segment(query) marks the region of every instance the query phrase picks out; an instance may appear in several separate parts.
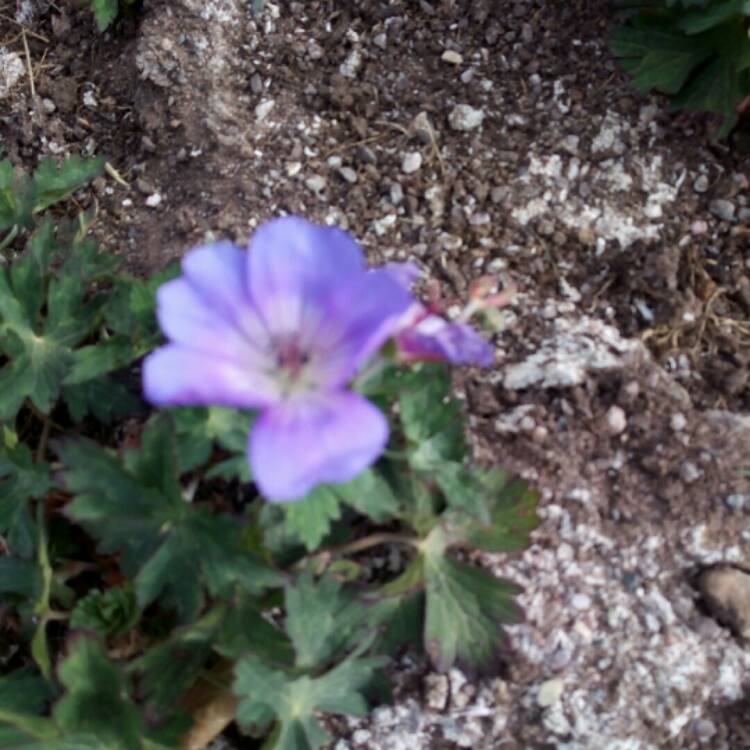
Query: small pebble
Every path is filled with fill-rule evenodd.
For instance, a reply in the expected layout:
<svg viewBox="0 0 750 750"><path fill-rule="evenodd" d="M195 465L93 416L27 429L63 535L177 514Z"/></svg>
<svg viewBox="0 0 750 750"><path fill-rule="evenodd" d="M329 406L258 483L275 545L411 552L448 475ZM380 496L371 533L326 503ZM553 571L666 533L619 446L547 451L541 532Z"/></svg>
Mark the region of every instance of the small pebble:
<svg viewBox="0 0 750 750"><path fill-rule="evenodd" d="M702 471L693 463L689 461L685 461L680 465L679 474L681 479L686 483L692 483L699 479L702 475Z"/></svg>
<svg viewBox="0 0 750 750"><path fill-rule="evenodd" d="M709 210L713 215L722 220L729 222L734 219L735 211L735 207L733 203L725 199L715 199L710 202L709 206Z"/></svg>
<svg viewBox="0 0 750 750"><path fill-rule="evenodd" d="M275 105L274 100L262 100L255 108L255 115L257 120L261 122L265 120Z"/></svg>
<svg viewBox="0 0 750 750"><path fill-rule="evenodd" d="M393 182L395 183L391 183L389 191L391 203L395 206L400 205L404 199L404 195L402 187L399 183Z"/></svg>
<svg viewBox="0 0 750 750"><path fill-rule="evenodd" d="M750 640L750 574L729 564L721 564L702 571L698 579L698 587L702 594L707 607L718 621L728 626L742 638Z"/></svg>
<svg viewBox="0 0 750 750"><path fill-rule="evenodd" d="M450 113L448 118L449 124L454 130L463 131L469 131L478 128L483 122L485 115L483 110L474 108L469 105L463 104L458 104Z"/></svg>
<svg viewBox="0 0 750 750"><path fill-rule="evenodd" d="M319 175L313 175L305 179L305 185L311 192L318 193L325 189L327 183L325 178Z"/></svg>
<svg viewBox="0 0 750 750"><path fill-rule="evenodd" d="M419 170L422 164L422 155L418 152L409 152L404 155L401 166L402 170L405 174L411 174Z"/></svg>
<svg viewBox="0 0 750 750"><path fill-rule="evenodd" d="M708 225L705 221L701 220L697 220L691 223L690 229L692 234L696 235L700 235L705 234L708 230Z"/></svg>
<svg viewBox="0 0 750 750"><path fill-rule="evenodd" d="M564 689L564 682L559 678L552 678L542 683L538 689L537 698L537 704L542 708L546 708L550 707L559 701Z"/></svg>
<svg viewBox="0 0 750 750"><path fill-rule="evenodd" d="M679 432L685 429L687 425L687 420L684 414L678 412L673 414L670 418L670 425L671 429L675 432Z"/></svg>
<svg viewBox="0 0 750 750"><path fill-rule="evenodd" d="M445 62L455 65L461 65L463 62L463 56L459 53L455 51L451 50L447 50L442 54L441 59Z"/></svg>
<svg viewBox="0 0 750 750"><path fill-rule="evenodd" d="M607 412L605 416L605 423L606 431L609 435L614 436L621 434L626 429L627 423L626 415L623 409L618 406L612 406Z"/></svg>
<svg viewBox="0 0 750 750"><path fill-rule="evenodd" d="M574 608L581 611L588 610L591 606L592 602L590 597L585 594L576 594L571 598L571 603Z"/></svg>
<svg viewBox="0 0 750 750"><path fill-rule="evenodd" d="M696 179L693 184L693 190L698 193L705 193L708 189L709 185L709 181L707 176L701 173Z"/></svg>
<svg viewBox="0 0 750 750"><path fill-rule="evenodd" d="M338 171L339 175L347 182L353 184L357 182L357 174L353 168L349 167L341 167Z"/></svg>
<svg viewBox="0 0 750 750"><path fill-rule="evenodd" d="M154 193L146 198L145 203L146 207L154 208L158 207L162 202L162 196L158 193Z"/></svg>

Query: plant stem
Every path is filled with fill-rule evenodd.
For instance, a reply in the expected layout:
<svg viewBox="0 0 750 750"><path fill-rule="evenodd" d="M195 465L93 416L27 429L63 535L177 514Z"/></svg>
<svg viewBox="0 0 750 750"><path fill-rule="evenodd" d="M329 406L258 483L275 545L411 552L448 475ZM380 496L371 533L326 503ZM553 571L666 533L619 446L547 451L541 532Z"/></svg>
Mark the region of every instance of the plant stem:
<svg viewBox="0 0 750 750"><path fill-rule="evenodd" d="M36 462L41 462L45 457L51 426L51 422L49 418L45 416L42 431L38 445L35 458Z"/></svg>
<svg viewBox="0 0 750 750"><path fill-rule="evenodd" d="M382 532L365 537L334 547L323 550L314 555L326 554L332 557L340 557L364 551L373 547L385 544L401 544L416 547L419 542L416 538L401 534Z"/></svg>

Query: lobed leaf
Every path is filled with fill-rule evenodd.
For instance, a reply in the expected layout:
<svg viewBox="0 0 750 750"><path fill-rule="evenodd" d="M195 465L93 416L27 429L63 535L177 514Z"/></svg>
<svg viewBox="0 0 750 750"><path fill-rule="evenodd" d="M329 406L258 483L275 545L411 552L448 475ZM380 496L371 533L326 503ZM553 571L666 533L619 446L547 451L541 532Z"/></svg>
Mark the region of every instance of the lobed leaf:
<svg viewBox="0 0 750 750"><path fill-rule="evenodd" d="M353 656L326 673L314 678L305 675L296 677L268 667L255 657L242 658L236 665L233 691L240 700L237 710L237 721L246 729L266 727L276 721L276 727L264 745L264 750L318 750L329 738L316 718L316 712L321 711L362 716L367 712L367 703L363 694L384 661L380 658L361 658Z"/></svg>
<svg viewBox="0 0 750 750"><path fill-rule="evenodd" d="M79 633L72 639L67 655L58 668L58 678L67 691L54 708L53 717L60 728L67 732L93 735L99 741L100 750L140 750L142 729L139 713L128 697L122 676L118 670L109 660L99 640Z"/></svg>

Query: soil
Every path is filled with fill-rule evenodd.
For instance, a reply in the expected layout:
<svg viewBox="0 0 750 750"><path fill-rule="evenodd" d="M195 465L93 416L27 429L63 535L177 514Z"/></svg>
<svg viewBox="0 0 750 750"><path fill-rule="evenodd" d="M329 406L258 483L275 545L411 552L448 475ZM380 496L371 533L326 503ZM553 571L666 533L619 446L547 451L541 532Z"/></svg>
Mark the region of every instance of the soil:
<svg viewBox="0 0 750 750"><path fill-rule="evenodd" d="M710 118L670 114L664 100L638 98L606 49L613 8L602 0L556 3L549 0L315 0L271 3L256 16L246 0L153 0L102 36L79 3L11 2L0 3L0 136L7 157L27 169L47 154L105 153L128 187L107 175L77 197L83 205L98 201L98 238L137 272L153 271L199 242L226 236L243 243L261 221L287 211L343 226L361 241L373 263L411 258L441 284L449 313L465 299L470 281L488 272L518 290L496 336L496 366L461 377L478 458L507 465L543 489L542 523L531 548L519 557L484 556L481 562L525 587L526 624L508 628L508 672L490 681L427 673L422 663L403 662L398 669L396 700L363 720L332 720L336 750L352 748L750 748L747 680L750 650L701 603L694 581L703 568L719 562L750 568L750 434L750 160L742 131L721 145L710 141Z"/></svg>

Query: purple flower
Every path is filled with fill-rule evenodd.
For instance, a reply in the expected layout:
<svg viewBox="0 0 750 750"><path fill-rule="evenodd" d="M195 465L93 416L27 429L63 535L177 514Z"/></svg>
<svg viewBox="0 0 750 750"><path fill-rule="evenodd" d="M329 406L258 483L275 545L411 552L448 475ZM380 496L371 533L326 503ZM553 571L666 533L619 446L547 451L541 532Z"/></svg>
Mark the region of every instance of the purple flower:
<svg viewBox="0 0 750 750"><path fill-rule="evenodd" d="M143 369L144 394L156 405L214 405L256 409L260 412L249 439L249 458L254 478L263 494L273 501L298 500L319 483L348 481L374 462L382 451L388 438L388 422L378 408L345 387L368 357L380 348L413 300L407 289L384 270L367 271L360 247L342 230L318 226L296 216L271 220L255 231L248 253L225 241L198 248L184 256L181 277L163 285L158 292L158 320L169 342L146 358Z"/></svg>
<svg viewBox="0 0 750 750"><path fill-rule="evenodd" d="M395 334L395 339L401 359L408 361L426 360L431 361L446 361L456 364L477 364L488 367L494 359L492 346L470 326L463 323L452 323L415 300L398 322ZM410 263L394 263L386 266L385 271L405 289L409 290L421 274L417 267Z"/></svg>

